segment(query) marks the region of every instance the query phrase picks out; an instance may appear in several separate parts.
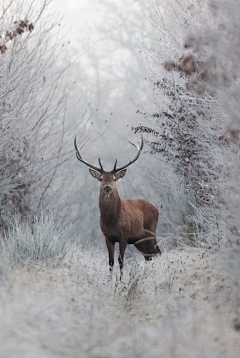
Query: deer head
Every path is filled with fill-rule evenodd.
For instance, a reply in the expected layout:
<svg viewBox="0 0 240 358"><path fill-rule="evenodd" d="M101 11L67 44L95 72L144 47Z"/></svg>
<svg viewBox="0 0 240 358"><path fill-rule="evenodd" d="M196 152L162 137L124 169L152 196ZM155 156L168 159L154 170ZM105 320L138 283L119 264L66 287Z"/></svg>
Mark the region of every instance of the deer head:
<svg viewBox="0 0 240 358"><path fill-rule="evenodd" d="M76 138L75 136L74 144L76 151L76 156L78 160L88 166L91 175L100 182L100 189L101 193L108 197L114 192L116 186L116 182L120 179L124 177L126 173L126 168L132 164L138 159L143 148L143 138L141 135L141 143L137 146L130 142L133 146L137 148L137 153L133 160L132 160L127 164L117 168L117 159L116 159L113 170L109 172L105 171L101 163L101 159L98 157L99 167L97 167L87 162L81 155L76 142Z"/></svg>

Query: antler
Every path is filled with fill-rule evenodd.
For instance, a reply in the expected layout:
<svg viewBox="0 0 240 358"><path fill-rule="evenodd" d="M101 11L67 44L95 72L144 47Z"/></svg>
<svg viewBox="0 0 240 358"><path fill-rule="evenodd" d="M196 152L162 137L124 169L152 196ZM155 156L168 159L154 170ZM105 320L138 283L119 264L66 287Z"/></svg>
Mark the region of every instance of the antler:
<svg viewBox="0 0 240 358"><path fill-rule="evenodd" d="M126 168L132 164L138 159L143 148L144 143L143 138L141 135L141 142L139 146L135 145L134 143L130 142L132 145L138 149L138 151L136 155L133 160L129 162L129 163L118 168L116 167L117 165L117 159L116 159L113 170L112 169L112 173L116 173Z"/></svg>
<svg viewBox="0 0 240 358"><path fill-rule="evenodd" d="M77 146L76 140L76 136L75 135L74 144L76 151L76 156L79 161L85 164L92 169L100 173L104 172L104 170L102 166L100 158L98 158L98 160L100 168L97 167L92 165L85 160L83 158L81 155Z"/></svg>

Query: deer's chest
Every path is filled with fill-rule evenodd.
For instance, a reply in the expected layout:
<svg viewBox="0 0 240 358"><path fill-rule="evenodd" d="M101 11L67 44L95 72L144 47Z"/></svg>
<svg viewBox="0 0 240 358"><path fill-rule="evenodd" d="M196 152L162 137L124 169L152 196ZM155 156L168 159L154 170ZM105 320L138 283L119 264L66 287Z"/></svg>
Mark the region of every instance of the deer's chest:
<svg viewBox="0 0 240 358"><path fill-rule="evenodd" d="M114 226L109 225L101 220L101 229L104 235L115 240L112 241L119 241L119 238L124 235L126 231L125 228L120 225L117 224Z"/></svg>
<svg viewBox="0 0 240 358"><path fill-rule="evenodd" d="M132 217L124 215L120 215L119 219L114 226L105 221L101 217L101 229L104 235L110 238L114 238L114 241L118 241L123 237L137 237L142 234L143 225L143 221L141 216L132 218Z"/></svg>

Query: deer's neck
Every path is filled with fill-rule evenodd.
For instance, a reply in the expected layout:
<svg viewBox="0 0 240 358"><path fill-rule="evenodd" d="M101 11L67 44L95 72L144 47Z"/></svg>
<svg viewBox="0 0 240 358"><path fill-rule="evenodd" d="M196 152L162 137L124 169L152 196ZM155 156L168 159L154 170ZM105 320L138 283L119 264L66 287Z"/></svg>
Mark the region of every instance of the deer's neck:
<svg viewBox="0 0 240 358"><path fill-rule="evenodd" d="M113 227L117 224L120 212L121 206L121 200L118 193L117 189L115 188L112 193L109 196L105 195L100 189L99 204L101 215L101 219L103 223L107 226L109 226Z"/></svg>

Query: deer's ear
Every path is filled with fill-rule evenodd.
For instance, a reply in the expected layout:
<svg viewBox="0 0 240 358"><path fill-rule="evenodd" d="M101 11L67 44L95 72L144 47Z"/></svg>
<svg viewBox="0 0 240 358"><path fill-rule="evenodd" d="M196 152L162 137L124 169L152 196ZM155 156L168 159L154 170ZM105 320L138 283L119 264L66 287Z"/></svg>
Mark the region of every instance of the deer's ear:
<svg viewBox="0 0 240 358"><path fill-rule="evenodd" d="M116 181L124 177L126 173L126 169L124 169L120 171L115 174L115 176L116 180L115 178Z"/></svg>
<svg viewBox="0 0 240 358"><path fill-rule="evenodd" d="M95 178L100 181L101 179L102 174L94 170L90 169L89 170L90 174Z"/></svg>

